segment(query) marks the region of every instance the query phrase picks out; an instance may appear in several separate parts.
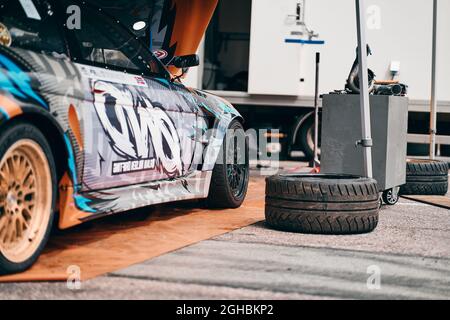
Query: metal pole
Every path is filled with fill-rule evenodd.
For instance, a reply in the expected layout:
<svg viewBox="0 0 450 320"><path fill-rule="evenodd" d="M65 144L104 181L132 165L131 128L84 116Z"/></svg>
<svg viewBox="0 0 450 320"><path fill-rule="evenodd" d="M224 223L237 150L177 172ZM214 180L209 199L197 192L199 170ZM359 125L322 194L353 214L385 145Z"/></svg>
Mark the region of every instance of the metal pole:
<svg viewBox="0 0 450 320"><path fill-rule="evenodd" d="M315 108L314 114L315 118L314 131L314 151L313 168L316 169L318 162L318 141L319 129L318 131L319 123L319 76L320 56L320 52L316 52L316 64L315 85L315 100L314 104Z"/></svg>
<svg viewBox="0 0 450 320"><path fill-rule="evenodd" d="M433 0L433 29L432 52L432 66L431 89L430 114L430 149L429 147L430 155L430 159L433 160L435 159L436 149L436 141L437 103L437 99L436 95L437 89L436 85L437 77L436 71L437 49L437 0Z"/></svg>
<svg viewBox="0 0 450 320"><path fill-rule="evenodd" d="M366 31L366 11L365 0L355 0L356 4L357 26L358 48L359 69L360 95L361 116L362 132L362 139L357 143L363 148L364 162L364 167L365 175L370 178L373 178L372 163L372 145L370 111L370 105L368 85L368 73L367 54Z"/></svg>

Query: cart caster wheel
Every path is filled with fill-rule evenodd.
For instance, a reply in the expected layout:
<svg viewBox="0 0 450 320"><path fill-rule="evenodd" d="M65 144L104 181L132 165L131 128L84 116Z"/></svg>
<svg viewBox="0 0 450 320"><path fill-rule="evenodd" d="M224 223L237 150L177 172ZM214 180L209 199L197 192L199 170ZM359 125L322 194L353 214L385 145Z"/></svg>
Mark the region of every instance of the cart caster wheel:
<svg viewBox="0 0 450 320"><path fill-rule="evenodd" d="M397 204L399 197L398 193L399 189L397 186L396 188L392 188L383 192L382 195L383 202L388 205L392 205L390 206Z"/></svg>

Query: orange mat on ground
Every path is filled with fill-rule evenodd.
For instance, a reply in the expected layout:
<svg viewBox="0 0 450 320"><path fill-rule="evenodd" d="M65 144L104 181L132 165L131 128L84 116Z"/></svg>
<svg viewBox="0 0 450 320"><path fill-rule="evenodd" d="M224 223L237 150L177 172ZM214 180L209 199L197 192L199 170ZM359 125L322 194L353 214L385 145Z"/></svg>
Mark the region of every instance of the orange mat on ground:
<svg viewBox="0 0 450 320"><path fill-rule="evenodd" d="M447 209L450 209L450 197L446 196L403 196L403 198L410 200L417 201L423 203L432 205L440 207Z"/></svg>
<svg viewBox="0 0 450 320"><path fill-rule="evenodd" d="M71 266L76 266L80 268L82 280L86 280L139 263L172 251L221 234L255 223L264 219L264 179L258 178L250 181L249 190L246 200L241 208L233 210L206 210L198 208L198 203L181 203L142 209L135 212L121 214L90 222L75 228L58 232L52 236L47 247L35 265L29 270L21 274L0 277L0 282L53 281L66 281L69 275L67 270Z"/></svg>

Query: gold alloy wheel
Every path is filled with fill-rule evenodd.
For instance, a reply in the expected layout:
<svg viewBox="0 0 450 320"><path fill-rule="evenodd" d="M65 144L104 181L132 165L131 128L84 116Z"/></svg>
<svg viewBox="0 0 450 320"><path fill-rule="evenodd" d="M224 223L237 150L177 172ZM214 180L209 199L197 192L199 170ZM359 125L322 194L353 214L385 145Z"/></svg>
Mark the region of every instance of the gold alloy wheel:
<svg viewBox="0 0 450 320"><path fill-rule="evenodd" d="M29 139L23 139L12 145L7 151L0 162L0 253L8 260L13 263L22 263L31 258L38 248L44 237L48 227L52 208L52 180L48 160L39 144Z"/></svg>

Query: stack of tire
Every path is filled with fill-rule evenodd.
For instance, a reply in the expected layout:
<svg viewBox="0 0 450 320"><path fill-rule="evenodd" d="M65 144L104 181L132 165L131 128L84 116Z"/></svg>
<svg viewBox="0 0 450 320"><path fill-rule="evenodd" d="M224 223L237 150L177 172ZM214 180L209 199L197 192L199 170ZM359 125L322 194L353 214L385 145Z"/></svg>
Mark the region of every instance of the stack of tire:
<svg viewBox="0 0 450 320"><path fill-rule="evenodd" d="M429 160L409 159L408 158L406 168L406 184L400 188L400 195L446 195L448 191L448 181L449 167L446 162Z"/></svg>
<svg viewBox="0 0 450 320"><path fill-rule="evenodd" d="M366 233L375 229L378 223L379 213L379 193L376 181L372 179L348 175L319 175L276 175L266 179L266 205L265 210L266 224L270 227L278 230L314 234L353 234Z"/></svg>

